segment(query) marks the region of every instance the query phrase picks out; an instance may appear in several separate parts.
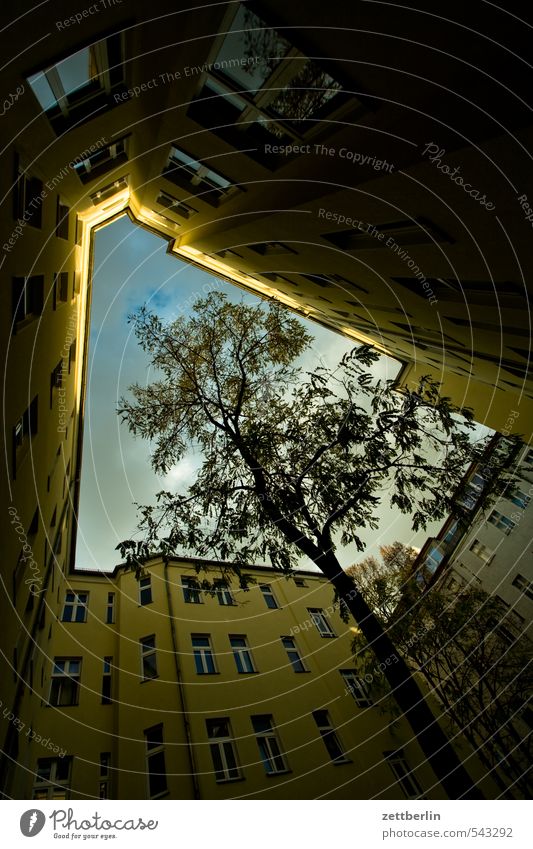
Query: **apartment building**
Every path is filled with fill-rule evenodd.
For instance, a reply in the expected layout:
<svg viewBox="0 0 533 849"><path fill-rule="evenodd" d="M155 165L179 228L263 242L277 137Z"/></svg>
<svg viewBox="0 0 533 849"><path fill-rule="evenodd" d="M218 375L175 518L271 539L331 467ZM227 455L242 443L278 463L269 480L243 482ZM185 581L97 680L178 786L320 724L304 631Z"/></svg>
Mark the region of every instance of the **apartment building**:
<svg viewBox="0 0 533 849"><path fill-rule="evenodd" d="M533 392L528 371L528 278L522 272L531 256L527 199L533 195L527 150L531 147L531 118L527 107L532 89L520 58L529 48L525 27L505 19L513 53L471 38L479 30L478 10L465 4L447 5L460 24L388 6L386 18L374 3L333 10L313 0L306 4L305 26L299 10L277 0L245 5L158 2L155 10L140 3L105 3L79 14L64 0L40 5L13 18L2 11L8 61L4 69L4 167L0 171L1 222L0 353L4 371L3 469L0 493L3 555L0 567L3 619L1 698L8 714L20 717L36 648L45 632L53 597L75 579L73 554L81 463L86 345L90 321L92 244L95 231L122 213L167 240L169 253L356 340L369 341L401 363L400 386L427 372L440 380L445 394L474 408L477 419L502 430L512 409L512 430L531 435ZM15 760L20 733L7 721L2 739L7 764ZM497 10L482 8L486 31L501 29ZM454 61L442 60L452 42Z"/></svg>
<svg viewBox="0 0 533 849"><path fill-rule="evenodd" d="M146 563L140 580L122 565L109 575L90 572L51 582L38 638L33 646L27 683L19 707L15 730L15 761L9 771L8 785L14 798L175 798L430 798L443 798L443 792L405 721L384 711L373 695L373 681L359 677L351 650L352 629L340 618L330 585L318 572L299 572L288 578L265 566L242 570L253 579L245 592L226 564L206 564L199 574L193 560L175 560L166 565L158 557ZM479 765L462 750L468 768L479 772ZM491 784L480 775L481 784L491 793Z"/></svg>

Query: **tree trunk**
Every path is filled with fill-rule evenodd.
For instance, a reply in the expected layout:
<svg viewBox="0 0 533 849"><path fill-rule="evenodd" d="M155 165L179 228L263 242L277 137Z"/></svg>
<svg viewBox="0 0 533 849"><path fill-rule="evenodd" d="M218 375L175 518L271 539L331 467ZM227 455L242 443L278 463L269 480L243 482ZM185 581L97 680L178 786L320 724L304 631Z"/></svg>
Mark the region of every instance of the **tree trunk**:
<svg viewBox="0 0 533 849"><path fill-rule="evenodd" d="M410 725L427 759L439 781L450 799L484 799L483 795L470 776L428 705L407 664L399 654L380 622L371 610L351 579L344 571L333 554L327 553L318 559L317 565L335 588L340 599L345 603L361 630L376 658L379 666L391 688L392 694Z"/></svg>

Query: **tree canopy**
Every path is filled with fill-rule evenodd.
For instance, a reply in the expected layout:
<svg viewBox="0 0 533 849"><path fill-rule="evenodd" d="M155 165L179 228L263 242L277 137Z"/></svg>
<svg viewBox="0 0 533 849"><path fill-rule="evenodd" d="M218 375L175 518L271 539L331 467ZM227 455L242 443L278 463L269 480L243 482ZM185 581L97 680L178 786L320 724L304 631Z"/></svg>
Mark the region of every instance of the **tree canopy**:
<svg viewBox="0 0 533 849"><path fill-rule="evenodd" d="M531 641L522 635L523 625L513 611L508 609L498 596L490 596L477 584L467 583L457 575L446 573L422 593L412 569L417 553L400 543L381 548L382 559L367 558L346 571L356 577L361 590L383 623L396 647L412 668L423 676L431 692L437 697L448 720L450 733L462 732L504 792L513 786L529 799L532 790L531 771L533 740L524 718L533 688ZM374 654L360 632L353 640L353 650L360 673L371 689L374 699L388 711L395 709L395 703L382 676L376 676Z"/></svg>
<svg viewBox="0 0 533 849"><path fill-rule="evenodd" d="M263 561L288 574L303 556L314 562L331 582L344 608L353 615L379 662L383 664L395 698L415 732L428 759L450 797L480 796L422 697L418 687L404 661L388 665L396 647L336 557L337 546L352 544L362 551L361 529L377 527L377 508L385 499L392 508L411 514L414 530L457 509L453 495L468 463L480 455L480 447L472 444L468 433L473 427L471 411L457 409L430 378L423 378L417 386L399 391L392 380L377 379L371 369L380 356L366 344L353 348L335 368L320 366L307 373L297 363L312 341L300 322L277 303L251 305L230 302L222 293L212 293L194 304L194 313L167 323L143 308L132 319L137 337L157 373L152 383L131 387L132 398L120 400L119 413L133 433L153 441L153 469L165 474L194 446L203 459L195 480L185 492L160 491L156 504L141 507L141 542L126 540L118 547L133 564L155 549L168 556L191 551L198 557L229 560L245 585L242 566Z"/></svg>

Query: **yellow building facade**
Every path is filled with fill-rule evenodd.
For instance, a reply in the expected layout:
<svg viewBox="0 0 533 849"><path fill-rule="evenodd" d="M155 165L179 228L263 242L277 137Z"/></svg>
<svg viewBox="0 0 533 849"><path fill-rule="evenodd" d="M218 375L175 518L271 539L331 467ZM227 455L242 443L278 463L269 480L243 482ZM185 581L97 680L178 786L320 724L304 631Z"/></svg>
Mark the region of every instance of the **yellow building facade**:
<svg viewBox="0 0 533 849"><path fill-rule="evenodd" d="M330 585L319 573L299 572L288 578L264 566L243 570L253 580L245 592L224 564L206 564L199 575L192 560L164 562L157 558L146 563L140 581L123 566L112 574L80 573L51 583L38 637L34 644L28 679L13 726L16 735L15 758L8 771L9 795L15 798L126 798L130 799L309 798L446 798L405 721L386 712L373 695L380 670L364 679L358 675L351 651L351 629L340 618ZM463 747L467 767L490 796L492 786ZM210 590L201 588L207 578Z"/></svg>
<svg viewBox="0 0 533 849"><path fill-rule="evenodd" d="M373 3L355 13L341 9L337 17L318 0L306 3L306 18L281 0L247 4L261 28L273 33L277 67L266 68L263 56L242 44L242 5L231 3L209 7L158 0L156 14L141 3L108 3L80 18L64 0L41 5L14 20L3 10L3 31L10 60L4 69L4 166L0 171L2 241L0 248L0 356L3 368L3 436L0 499L2 628L1 669L3 775L11 781L14 762L22 764L11 792L31 795L36 758L23 748L39 746L13 723L32 729L34 702L27 694L39 681L39 700L48 686L50 650L54 657L82 657L75 645L77 625L57 629L68 581L104 607L107 582L127 585L132 576L78 576L73 569L85 396L86 343L90 320L92 247L95 230L122 213L167 240L169 253L358 341L368 341L403 363L400 385L425 372L437 377L455 402L473 406L477 419L501 430L531 434L533 394L527 356L531 281L520 272L532 255L526 197L533 198L532 176L520 158L531 145L531 116L490 94L492 83L511 84L514 59L484 50L484 79L471 69L472 26L453 31L429 18L414 25L403 8L388 7L387 21ZM94 680L94 696L79 692L102 716L102 752L113 752L112 739L135 708L98 705L103 657L133 659L126 614L113 627L96 628L97 615L81 628L80 645L100 644L98 659L84 656L83 679ZM271 711L295 776L318 694L308 704L307 725L286 740L287 715ZM304 119L290 114L302 67L326 94L308 99ZM139 786L117 784L116 792L144 796L146 772L134 743L122 756L126 774L139 772ZM252 712L234 734L242 764L253 764ZM77 771L94 753L79 731L75 711L64 727L65 743L89 747L71 767ZM175 753L186 762L185 726L165 728L165 759ZM442 164L459 170L485 200L483 206L443 172ZM87 785L72 772L72 791L93 795L97 767L87 766ZM460 91L461 133L452 132L449 120L451 90ZM39 736L45 736L55 710L39 708ZM380 760L375 787L386 787L389 774ZM178 776L192 773L177 767L167 777L178 796ZM134 691L134 705L156 684L152 680ZM443 52L452 42L457 60L443 67ZM310 763L319 763L319 737L309 747ZM511 33L519 53L525 36L519 26ZM463 109L481 96L491 109ZM424 42L424 79L412 73L420 68L420 42ZM242 768L251 787L260 766ZM323 657L341 640L321 641ZM376 56L399 71L392 79ZM332 714L344 744L343 718ZM126 686L133 671L115 680L114 686ZM355 781L356 765L341 767ZM203 740L199 725L195 727L195 746ZM248 679L262 692L259 674ZM487 162L499 164L487 179ZM157 660L172 669L170 657ZM207 706L211 687L203 686Z"/></svg>

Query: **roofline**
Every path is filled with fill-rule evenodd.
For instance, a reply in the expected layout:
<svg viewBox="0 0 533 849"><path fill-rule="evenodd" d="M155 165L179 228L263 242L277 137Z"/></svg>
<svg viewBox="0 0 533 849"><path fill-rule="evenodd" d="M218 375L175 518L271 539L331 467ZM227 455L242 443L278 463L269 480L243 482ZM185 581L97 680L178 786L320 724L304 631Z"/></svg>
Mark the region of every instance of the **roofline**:
<svg viewBox="0 0 533 849"><path fill-rule="evenodd" d="M175 555L167 558L168 565L177 567L184 564L199 564L206 567L221 567L225 568L238 567L241 571L252 570L261 571L289 577L299 576L318 577L328 580L320 570L314 571L297 569L292 572L284 572L266 564L251 564L243 565L234 561L227 561L207 558ZM126 562L115 565L112 571L107 572L100 570L76 568L70 572L70 577L105 577L116 578L121 571L125 572L131 570L131 566ZM144 558L139 558L139 562L144 565L154 561L163 560L163 553L156 552Z"/></svg>

